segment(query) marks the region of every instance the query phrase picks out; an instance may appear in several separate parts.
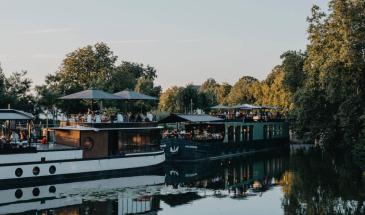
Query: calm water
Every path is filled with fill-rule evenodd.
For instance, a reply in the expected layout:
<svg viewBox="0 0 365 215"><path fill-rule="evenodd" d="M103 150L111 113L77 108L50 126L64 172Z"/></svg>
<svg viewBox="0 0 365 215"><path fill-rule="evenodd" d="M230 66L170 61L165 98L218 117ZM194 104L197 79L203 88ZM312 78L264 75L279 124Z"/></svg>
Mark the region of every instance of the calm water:
<svg viewBox="0 0 365 215"><path fill-rule="evenodd" d="M363 214L365 195L364 180L361 172L348 159L334 160L327 156L317 152L313 152L305 155L274 155L270 154L246 158L238 158L196 163L167 164L148 175L140 175L98 180L12 189L0 191L0 213L29 214L156 214L162 215L169 214L177 215L182 214L248 214L252 215L259 214Z"/></svg>

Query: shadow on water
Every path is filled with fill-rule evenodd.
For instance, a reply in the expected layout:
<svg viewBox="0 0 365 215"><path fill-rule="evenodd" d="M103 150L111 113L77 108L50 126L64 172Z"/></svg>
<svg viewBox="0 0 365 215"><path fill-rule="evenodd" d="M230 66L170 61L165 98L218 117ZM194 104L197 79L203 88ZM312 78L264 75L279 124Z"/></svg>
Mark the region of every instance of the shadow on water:
<svg viewBox="0 0 365 215"><path fill-rule="evenodd" d="M347 159L335 160L328 156L315 150L309 152L296 154L268 153L247 157L241 157L203 162L167 163L162 167L145 174L101 179L97 180L68 182L63 184L46 184L35 187L19 187L0 190L0 214L127 214L160 214L167 208L180 214L191 214L193 211L184 211L183 206L187 205L196 204L202 201L230 201L239 207L241 201L249 202L270 207L270 202L259 197L268 193L273 193L278 201L283 214L361 214L364 209L363 203L365 197L362 172ZM241 212L233 207L230 211ZM275 193L274 189L280 191Z"/></svg>

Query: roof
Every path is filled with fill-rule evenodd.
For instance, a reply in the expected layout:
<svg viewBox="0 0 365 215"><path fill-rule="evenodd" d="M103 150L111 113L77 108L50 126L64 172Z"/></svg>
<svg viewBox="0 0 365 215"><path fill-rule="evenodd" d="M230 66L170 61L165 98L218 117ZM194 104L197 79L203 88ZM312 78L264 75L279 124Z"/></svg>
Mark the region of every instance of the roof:
<svg viewBox="0 0 365 215"><path fill-rule="evenodd" d="M223 105L219 104L219 105L214 106L209 109L230 109L230 107L228 106Z"/></svg>
<svg viewBox="0 0 365 215"><path fill-rule="evenodd" d="M30 120L34 118L34 116L32 114L18 110L12 109L0 109L0 120Z"/></svg>
<svg viewBox="0 0 365 215"><path fill-rule="evenodd" d="M159 123L166 123L185 122L211 122L220 121L223 119L205 114L172 114L167 117L159 121Z"/></svg>
<svg viewBox="0 0 365 215"><path fill-rule="evenodd" d="M133 91L126 90L113 94L120 97L122 98L120 99L129 100L158 100L158 98L147 95Z"/></svg>
<svg viewBox="0 0 365 215"><path fill-rule="evenodd" d="M248 104L239 104L234 106L231 108L236 109L250 110L255 109L261 109L261 106L259 106Z"/></svg>
<svg viewBox="0 0 365 215"><path fill-rule="evenodd" d="M101 90L91 89L90 90L86 90L72 94L58 98L61 99L95 99L93 100L102 99L122 99L122 98L118 96Z"/></svg>

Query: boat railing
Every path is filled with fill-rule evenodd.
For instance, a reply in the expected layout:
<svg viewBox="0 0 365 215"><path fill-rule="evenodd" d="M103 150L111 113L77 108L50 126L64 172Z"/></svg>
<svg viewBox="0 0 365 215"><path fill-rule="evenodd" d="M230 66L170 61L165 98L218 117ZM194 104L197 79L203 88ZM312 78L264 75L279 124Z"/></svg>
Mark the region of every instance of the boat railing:
<svg viewBox="0 0 365 215"><path fill-rule="evenodd" d="M106 122L97 123L83 122L61 121L60 123L60 127L73 126L93 127L94 128L129 128L148 127L155 127L157 126L157 122L113 122L114 123Z"/></svg>
<svg viewBox="0 0 365 215"><path fill-rule="evenodd" d="M263 119L244 118L236 118L234 119L224 119L224 122L246 122L250 123L255 122L285 122L285 119L279 118Z"/></svg>
<svg viewBox="0 0 365 215"><path fill-rule="evenodd" d="M0 145L0 154L11 154L28 153L35 153L37 152L37 148L32 146L26 145L11 144L5 143L6 144L2 143Z"/></svg>

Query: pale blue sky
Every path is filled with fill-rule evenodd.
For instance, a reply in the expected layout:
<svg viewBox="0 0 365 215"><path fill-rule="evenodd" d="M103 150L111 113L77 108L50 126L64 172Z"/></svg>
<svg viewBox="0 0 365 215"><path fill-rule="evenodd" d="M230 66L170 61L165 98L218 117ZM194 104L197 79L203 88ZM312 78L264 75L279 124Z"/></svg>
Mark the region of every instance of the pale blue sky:
<svg viewBox="0 0 365 215"><path fill-rule="evenodd" d="M45 75L56 71L65 55L79 47L98 42L106 42L121 60L137 62L153 65L158 71L157 83L165 88L172 85L199 84L211 76L218 81L233 83L244 75L250 75L263 80L271 69L280 62L280 54L289 49L295 50L304 49L307 42L306 30L307 26L306 19L313 4L326 8L329 0L178 0L103 0L64 0L60 1L42 0L0 0L0 61L6 73L24 69L29 71L29 75L36 84L43 83Z"/></svg>

